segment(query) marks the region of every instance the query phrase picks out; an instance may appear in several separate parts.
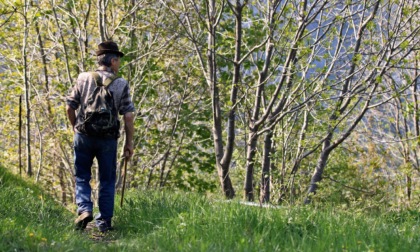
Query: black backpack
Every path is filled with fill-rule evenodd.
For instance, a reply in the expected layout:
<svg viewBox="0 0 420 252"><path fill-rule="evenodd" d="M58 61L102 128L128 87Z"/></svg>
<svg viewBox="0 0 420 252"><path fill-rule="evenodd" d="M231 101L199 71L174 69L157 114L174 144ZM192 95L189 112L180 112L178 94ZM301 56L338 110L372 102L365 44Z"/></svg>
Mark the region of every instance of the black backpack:
<svg viewBox="0 0 420 252"><path fill-rule="evenodd" d="M120 125L118 118L118 114L115 108L112 93L108 88L113 81L119 77L115 76L105 79L103 84L100 75L96 72L92 72L91 74L95 82L96 86L94 90L90 95L87 102L84 107L83 123L78 126L77 130L82 133L92 136L107 137L113 137L118 138Z"/></svg>

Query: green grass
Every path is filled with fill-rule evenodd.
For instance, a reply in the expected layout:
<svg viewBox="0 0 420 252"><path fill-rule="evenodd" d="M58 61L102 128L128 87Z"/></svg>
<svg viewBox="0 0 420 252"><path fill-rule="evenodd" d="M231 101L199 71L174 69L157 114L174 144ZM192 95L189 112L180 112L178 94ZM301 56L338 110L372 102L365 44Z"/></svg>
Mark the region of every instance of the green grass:
<svg viewBox="0 0 420 252"><path fill-rule="evenodd" d="M263 208L244 205L237 201L225 202L207 198L201 195L166 192L131 191L126 194L126 201L122 209L116 204L114 223L116 230L106 235L102 241L93 240L88 233L74 231L72 224L75 216L59 204L53 201L38 188L31 184L22 180L0 168L0 251L420 251L420 215L418 211L394 211L366 212L361 209L344 210L331 207L297 207Z"/></svg>

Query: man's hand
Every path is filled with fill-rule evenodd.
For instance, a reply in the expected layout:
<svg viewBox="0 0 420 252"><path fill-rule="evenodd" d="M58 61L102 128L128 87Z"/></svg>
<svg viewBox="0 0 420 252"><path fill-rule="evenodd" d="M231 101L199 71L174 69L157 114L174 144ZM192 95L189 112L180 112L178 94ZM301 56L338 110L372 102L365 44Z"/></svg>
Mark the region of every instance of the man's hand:
<svg viewBox="0 0 420 252"><path fill-rule="evenodd" d="M131 143L126 143L124 147L124 157L128 159L129 159L133 156L134 148L133 144L132 143L130 144Z"/></svg>

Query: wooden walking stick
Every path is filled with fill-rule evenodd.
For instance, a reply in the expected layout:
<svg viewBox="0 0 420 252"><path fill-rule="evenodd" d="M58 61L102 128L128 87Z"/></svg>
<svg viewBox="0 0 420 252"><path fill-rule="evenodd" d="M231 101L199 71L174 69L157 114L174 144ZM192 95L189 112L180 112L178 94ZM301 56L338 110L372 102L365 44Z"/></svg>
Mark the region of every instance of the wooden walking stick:
<svg viewBox="0 0 420 252"><path fill-rule="evenodd" d="M123 205L124 195L126 180L127 166L128 160L128 156L125 156L124 159L124 170L123 181L122 190L120 206L122 208Z"/></svg>

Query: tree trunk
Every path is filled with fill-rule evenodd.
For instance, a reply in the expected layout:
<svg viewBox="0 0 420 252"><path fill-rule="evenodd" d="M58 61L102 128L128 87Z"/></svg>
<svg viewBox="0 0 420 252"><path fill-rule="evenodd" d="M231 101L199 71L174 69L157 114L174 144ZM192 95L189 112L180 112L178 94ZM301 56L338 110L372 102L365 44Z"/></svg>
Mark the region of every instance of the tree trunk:
<svg viewBox="0 0 420 252"><path fill-rule="evenodd" d="M316 193L317 187L317 183L322 180L322 175L331 151L335 148L349 136L368 109L369 104L374 92L377 88L377 84L374 84L371 91L367 96L364 108L361 109L361 111L349 128L333 145L331 143L334 133L334 127L329 127L327 136L325 140L315 168L314 174L312 176L307 196L304 203L308 205L311 201L311 197ZM345 80L342 88L340 96L335 104L335 108L329 118L330 123L336 121L341 115L345 114L346 109L350 106L352 98L351 93L351 80L357 66L357 61L353 60L348 72L348 76ZM353 55L357 55L360 51L364 32L369 21L373 20L377 12L380 1L376 1L374 8L370 16L366 17L366 20L362 20L361 25L356 33L356 37L354 53ZM372 79L375 72L371 72L364 82L367 83L376 83ZM380 77L384 74L385 64L378 75ZM358 101L355 104L362 100L360 97ZM382 58L386 55L382 53Z"/></svg>
<svg viewBox="0 0 420 252"><path fill-rule="evenodd" d="M18 141L19 141L18 145L19 151L18 149L19 161L19 173L21 177L22 175L22 166L23 168L22 159L22 95L20 95L19 98L19 128L18 130L19 134Z"/></svg>
<svg viewBox="0 0 420 252"><path fill-rule="evenodd" d="M110 39L108 36L107 27L107 23L106 25L107 19L106 11L107 5L107 0L98 0L97 4L98 10L98 25L100 33L101 39L101 41L106 41Z"/></svg>
<svg viewBox="0 0 420 252"><path fill-rule="evenodd" d="M297 53L298 47L297 45L303 34L304 29L307 25L304 21L307 2L308 1L304 0L300 6L300 17L299 24L297 28L293 43L292 43L283 67L283 72L275 90L267 106L261 116L260 115L262 109L263 97L265 83L267 79L272 57L274 45L272 43L272 31L270 31L266 44L265 59L264 65L259 77L252 116L249 127L250 129L248 144L248 148L246 165L245 198L250 201L253 201L254 197L252 190L253 190L253 177L256 148L259 135L258 134L259 129L267 120L271 116L269 125L270 124L274 123L279 115L284 105L283 98L275 108L274 105L279 99L279 95L284 83L291 84L292 77L290 69L295 61ZM274 25L274 17L279 9L277 5L279 1L274 1L269 8L268 22L270 26ZM269 127L275 127L273 125Z"/></svg>
<svg viewBox="0 0 420 252"><path fill-rule="evenodd" d="M412 184L412 179L410 175L406 175L406 192L408 201L411 201Z"/></svg>
<svg viewBox="0 0 420 252"><path fill-rule="evenodd" d="M26 162L27 174L32 177L33 171L32 173L31 155L31 149L30 118L31 111L30 104L30 94L29 90L30 88L28 76L27 52L27 46L28 30L29 30L27 17L28 5L27 1L25 1L24 12L24 35L22 49L23 65L24 77L25 97L26 119Z"/></svg>
<svg viewBox="0 0 420 252"><path fill-rule="evenodd" d="M44 74L45 87L46 93L45 99L47 104L47 116L49 121L51 122L52 118L51 117L52 113L50 101L49 97L50 95L50 91L48 74L47 61L46 54L45 54L43 42L38 22L35 22L35 24L40 50L41 57L42 59Z"/></svg>
<svg viewBox="0 0 420 252"><path fill-rule="evenodd" d="M317 185L322 179L322 175L328 159L331 151L330 147L331 143L332 134L329 134L322 147L321 154L319 155L316 167L311 179L310 185L308 190L308 194L304 202L305 204L309 204L311 202L311 198L316 192L318 185Z"/></svg>
<svg viewBox="0 0 420 252"><path fill-rule="evenodd" d="M224 196L228 199L230 199L234 198L235 194L235 193L229 174L229 169L228 167L224 167L219 165L218 168L219 177L222 187L222 191L224 192Z"/></svg>
<svg viewBox="0 0 420 252"><path fill-rule="evenodd" d="M250 132L248 135L248 139L246 163L246 174L244 186L244 195L245 199L249 201L253 201L255 197L253 192L254 186L253 187L254 166L254 162L258 137L257 133L260 125L254 123L259 120L259 116L262 104L262 98L265 86L263 83L266 81L269 67L273 50L273 46L274 45L270 44L270 38L267 42L265 56L265 63L258 82L258 87L256 91L256 96L252 116L250 123Z"/></svg>
<svg viewBox="0 0 420 252"><path fill-rule="evenodd" d="M60 165L58 167L58 171L59 181L61 189L61 199L62 203L66 203L67 200L66 193L67 190L65 180L64 167L65 166L63 162L60 162Z"/></svg>
<svg viewBox="0 0 420 252"><path fill-rule="evenodd" d="M244 198L249 201L254 201L254 183L253 179L254 173L254 160L256 151L257 141L257 137L254 136L256 132L251 131L248 135L249 140L247 145L246 160L246 173L244 185Z"/></svg>
<svg viewBox="0 0 420 252"><path fill-rule="evenodd" d="M213 137L216 159L216 167L223 192L226 198L233 198L235 194L229 175L229 167L230 163L224 162L223 157L224 155L223 151L222 130L221 121L222 117L221 113L220 104L219 89L217 81L216 46L216 32L217 18L215 4L215 0L211 0L208 4L209 17L208 30L208 46L207 50L208 70L207 68L208 76L208 82L211 88L213 118Z"/></svg>
<svg viewBox="0 0 420 252"><path fill-rule="evenodd" d="M73 82L70 71L70 67L69 58L66 45L63 34L62 35L62 30L60 26L59 19L56 12L56 8L54 4L51 5L54 7L52 7L56 23L60 37L60 38L63 48L65 59L65 61L67 76L69 86L71 86Z"/></svg>
<svg viewBox="0 0 420 252"><path fill-rule="evenodd" d="M271 165L271 157L273 150L273 140L272 142L273 135L273 131L270 131L265 134L264 147L263 157L262 172L261 180L260 197L260 202L265 203L270 201L270 184L271 178L270 173L271 173L270 169Z"/></svg>
<svg viewBox="0 0 420 252"><path fill-rule="evenodd" d="M35 117L35 120L39 137L39 156L38 169L36 173L36 175L35 182L39 182L39 181L41 174L41 170L43 166L43 155L44 157L43 148L43 140L42 133L40 127L39 120L38 122L37 117Z"/></svg>
<svg viewBox="0 0 420 252"><path fill-rule="evenodd" d="M230 97L231 107L229 111L228 118L227 138L226 147L221 163L225 170L224 174L228 175L234 149L235 139L235 127L236 108L238 89L240 84L241 58L242 31L242 10L246 3L246 0L243 6L238 1L235 6L231 6L236 18L235 33L236 31L235 42L234 69L234 74L232 84Z"/></svg>

